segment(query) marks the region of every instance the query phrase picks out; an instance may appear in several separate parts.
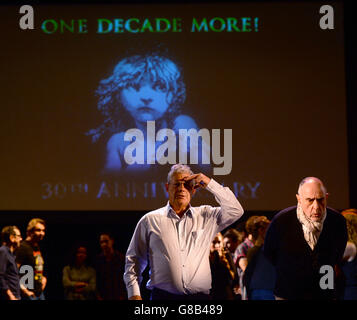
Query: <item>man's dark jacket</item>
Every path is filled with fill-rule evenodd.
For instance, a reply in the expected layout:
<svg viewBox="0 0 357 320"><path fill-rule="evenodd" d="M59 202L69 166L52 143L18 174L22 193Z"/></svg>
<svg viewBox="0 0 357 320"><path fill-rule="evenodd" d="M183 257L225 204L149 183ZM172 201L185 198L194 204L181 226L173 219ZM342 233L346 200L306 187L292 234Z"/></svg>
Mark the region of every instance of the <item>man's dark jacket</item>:
<svg viewBox="0 0 357 320"><path fill-rule="evenodd" d="M305 240L301 223L297 220L296 206L281 210L273 219L267 231L264 244L264 253L276 268L276 272L277 276L274 294L279 297L287 299L332 299L336 298L336 283L333 289L322 289L320 285L320 280L324 284L328 284L327 271L323 271L322 266L326 265L331 266L334 270L334 282L336 279L335 266L341 263L347 240L347 231L345 218L339 213L331 208L327 208L327 213L320 236L314 250L311 249Z"/></svg>

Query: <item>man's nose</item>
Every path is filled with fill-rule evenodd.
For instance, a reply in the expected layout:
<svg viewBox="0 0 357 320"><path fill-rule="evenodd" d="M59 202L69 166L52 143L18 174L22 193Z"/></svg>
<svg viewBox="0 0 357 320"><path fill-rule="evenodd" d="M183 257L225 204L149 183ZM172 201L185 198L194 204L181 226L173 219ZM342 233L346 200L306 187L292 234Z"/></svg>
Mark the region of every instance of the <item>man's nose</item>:
<svg viewBox="0 0 357 320"><path fill-rule="evenodd" d="M316 198L313 202L313 207L314 209L318 209L319 207L319 205L317 200Z"/></svg>
<svg viewBox="0 0 357 320"><path fill-rule="evenodd" d="M179 184L178 189L178 190L185 189L184 184L183 182Z"/></svg>

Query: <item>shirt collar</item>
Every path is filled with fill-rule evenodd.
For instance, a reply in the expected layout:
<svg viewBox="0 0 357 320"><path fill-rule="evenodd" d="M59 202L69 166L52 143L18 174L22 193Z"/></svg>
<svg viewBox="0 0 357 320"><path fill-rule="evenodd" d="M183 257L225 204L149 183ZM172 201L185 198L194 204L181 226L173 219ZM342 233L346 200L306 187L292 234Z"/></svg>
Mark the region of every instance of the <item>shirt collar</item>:
<svg viewBox="0 0 357 320"><path fill-rule="evenodd" d="M176 218L180 219L180 217L179 217L171 206L168 200L167 207L167 215L170 216L170 215ZM183 215L183 216L188 215L186 216L191 216L192 218L193 212L193 208L190 203L188 208Z"/></svg>

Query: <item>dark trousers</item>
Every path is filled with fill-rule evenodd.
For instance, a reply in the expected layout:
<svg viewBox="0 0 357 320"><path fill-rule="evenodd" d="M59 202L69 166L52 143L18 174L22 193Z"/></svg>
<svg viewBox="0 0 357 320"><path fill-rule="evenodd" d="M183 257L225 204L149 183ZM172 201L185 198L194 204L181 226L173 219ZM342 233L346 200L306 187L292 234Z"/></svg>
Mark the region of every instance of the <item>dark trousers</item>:
<svg viewBox="0 0 357 320"><path fill-rule="evenodd" d="M174 294L167 291L156 288L155 288L151 291L151 295L150 300L169 300L173 301L175 300L177 301L182 300L180 301L196 300L200 301L205 300L211 300L211 299L210 295L202 293L190 294Z"/></svg>

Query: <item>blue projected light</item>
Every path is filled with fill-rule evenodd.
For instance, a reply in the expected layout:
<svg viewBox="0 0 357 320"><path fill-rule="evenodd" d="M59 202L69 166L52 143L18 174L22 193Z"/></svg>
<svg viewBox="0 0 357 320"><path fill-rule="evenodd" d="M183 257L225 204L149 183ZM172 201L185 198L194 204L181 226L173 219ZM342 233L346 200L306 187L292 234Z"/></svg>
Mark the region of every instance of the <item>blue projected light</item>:
<svg viewBox="0 0 357 320"><path fill-rule="evenodd" d="M124 58L114 67L113 74L108 78L101 80L96 93L99 97L98 108L105 117L104 124L99 127L88 132L92 137L93 142L97 141L102 135L108 135L105 171L119 171L125 169L136 170L147 169L154 164L161 164L183 162L187 163L189 151L194 152L193 163L209 164L209 141L200 140L196 121L191 117L180 113L182 105L186 98L186 90L179 67L171 60L163 56L155 54L137 55ZM178 158L176 154L177 149L181 151Z"/></svg>

